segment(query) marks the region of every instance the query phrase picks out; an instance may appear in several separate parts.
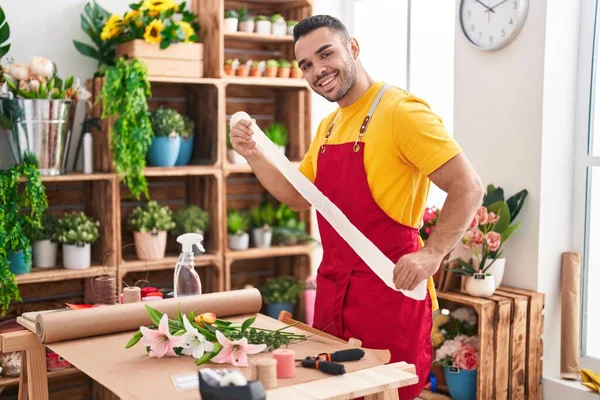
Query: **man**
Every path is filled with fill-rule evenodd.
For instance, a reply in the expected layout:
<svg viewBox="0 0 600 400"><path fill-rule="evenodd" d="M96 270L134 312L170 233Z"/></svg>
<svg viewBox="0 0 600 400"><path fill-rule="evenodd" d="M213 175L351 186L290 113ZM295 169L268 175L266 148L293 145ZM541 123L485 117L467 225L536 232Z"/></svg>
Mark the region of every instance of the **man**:
<svg viewBox="0 0 600 400"><path fill-rule="evenodd" d="M397 265L392 272L396 288L412 290L422 281L428 279L429 296L423 301L416 301L386 286L335 231L321 215L317 214L324 255L318 271L314 326L346 340L352 337L361 340L364 347L390 349L392 362L403 361L415 364L420 383L399 390L400 399L413 399L419 394L427 380L433 353L430 336L433 310L438 309L432 277L439 268L442 258L454 248L466 230L483 196L482 184L458 145L447 133L441 121L424 101L404 91L373 80L364 69L359 58L360 48L356 39L350 37L343 24L332 16L316 15L300 21L294 29L295 54L305 78L315 92L340 107L322 120L315 137L298 169L339 207L354 225ZM298 212L311 206L255 146L249 121L241 121L230 129L232 147L247 159L258 179L273 196ZM418 233L431 181L448 194L436 228L424 247Z"/></svg>

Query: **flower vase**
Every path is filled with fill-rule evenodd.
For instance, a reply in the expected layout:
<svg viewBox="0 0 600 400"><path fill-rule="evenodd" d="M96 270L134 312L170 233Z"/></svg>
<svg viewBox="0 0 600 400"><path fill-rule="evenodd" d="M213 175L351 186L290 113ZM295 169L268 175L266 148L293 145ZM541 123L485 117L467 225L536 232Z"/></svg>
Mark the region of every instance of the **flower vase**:
<svg viewBox="0 0 600 400"><path fill-rule="evenodd" d="M181 145L181 138L177 133L173 133L168 136L160 136L153 139L147 154L148 161L150 166L165 167L173 167L177 160Z"/></svg>
<svg viewBox="0 0 600 400"><path fill-rule="evenodd" d="M452 400L475 400L477 397L477 370L466 370L453 366L446 366L444 372L445 378Z"/></svg>
<svg viewBox="0 0 600 400"><path fill-rule="evenodd" d="M489 297L494 294L496 288L495 283L494 276L490 275L482 274L474 274L474 275L466 277L466 284L465 289L468 294L474 297L481 297L485 298Z"/></svg>
<svg viewBox="0 0 600 400"><path fill-rule="evenodd" d="M502 282L505 269L505 264L506 258L497 258L493 263L485 272L493 275L495 283L495 288L498 289ZM490 259L486 261L484 269L488 267L492 260Z"/></svg>
<svg viewBox="0 0 600 400"><path fill-rule="evenodd" d="M30 246L27 250L30 256L29 262L26 262L26 257L24 251L20 250L16 252L8 252L8 257L9 270L13 273L17 275L31 272L32 265L31 258L32 249Z"/></svg>
<svg viewBox="0 0 600 400"><path fill-rule="evenodd" d="M311 289L306 291L305 289L304 294L305 313L306 323L310 326L312 326L314 319L314 313L316 294L316 290Z"/></svg>

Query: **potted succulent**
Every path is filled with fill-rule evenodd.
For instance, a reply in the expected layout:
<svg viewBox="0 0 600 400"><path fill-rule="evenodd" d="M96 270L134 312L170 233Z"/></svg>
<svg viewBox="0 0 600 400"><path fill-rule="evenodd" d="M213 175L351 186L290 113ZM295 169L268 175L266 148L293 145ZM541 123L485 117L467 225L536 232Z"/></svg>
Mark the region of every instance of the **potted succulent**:
<svg viewBox="0 0 600 400"><path fill-rule="evenodd" d="M276 13L271 16L271 33L275 36L285 36L287 32L286 22L284 18L279 14Z"/></svg>
<svg viewBox="0 0 600 400"><path fill-rule="evenodd" d="M180 148L177 159L174 165L180 166L189 164L193 153L194 145L194 139L195 135L194 132L195 124L193 120L186 115L182 115L184 126L183 130L181 133L181 141Z"/></svg>
<svg viewBox="0 0 600 400"><path fill-rule="evenodd" d="M286 24L287 26L287 35L293 35L293 31L298 22L297 20L288 20Z"/></svg>
<svg viewBox="0 0 600 400"><path fill-rule="evenodd" d="M245 77L249 75L250 68L252 64L252 60L247 60L249 61L240 61L239 67L236 70L236 76Z"/></svg>
<svg viewBox="0 0 600 400"><path fill-rule="evenodd" d="M276 227L273 228L273 243L280 245L295 245L314 240L311 236L306 233L305 223L298 220L298 213L294 211L285 204L281 203L276 210Z"/></svg>
<svg viewBox="0 0 600 400"><path fill-rule="evenodd" d="M232 250L246 250L249 246L249 236L248 232L249 226L249 219L246 214L236 210L232 210L228 212L227 219L228 243L228 247Z"/></svg>
<svg viewBox="0 0 600 400"><path fill-rule="evenodd" d="M271 59L266 61L265 70L265 77L276 77L278 72L279 64L277 60Z"/></svg>
<svg viewBox="0 0 600 400"><path fill-rule="evenodd" d="M252 233L252 237L255 247L260 248L266 248L270 247L272 240L272 228L275 224L276 220L275 215L275 211L271 204L265 201L260 205L252 208L250 212L253 226Z"/></svg>
<svg viewBox="0 0 600 400"><path fill-rule="evenodd" d="M264 61L254 61L251 66L250 69L250 76L255 77L262 77L262 75L265 69L265 66L266 62Z"/></svg>
<svg viewBox="0 0 600 400"><path fill-rule="evenodd" d="M171 167L175 165L178 157L181 145L181 135L185 129L185 124L181 115L175 109L164 108L162 107L149 113L149 117L154 137L148 150L147 157L150 165L164 167Z"/></svg>
<svg viewBox="0 0 600 400"><path fill-rule="evenodd" d="M168 206L160 206L156 201L152 200L143 206L136 207L128 218L128 227L134 234L134 240L138 259L143 260L157 260L165 257L167 237L167 232L171 230L175 227L172 216L172 212Z"/></svg>
<svg viewBox="0 0 600 400"><path fill-rule="evenodd" d="M297 60L293 60L291 63L290 77L292 78L299 79L303 78L302 70L299 68Z"/></svg>
<svg viewBox="0 0 600 400"><path fill-rule="evenodd" d="M233 64L234 60L230 59L228 59L225 61L224 68L224 72L227 76L231 76L235 75L235 71L233 69Z"/></svg>
<svg viewBox="0 0 600 400"><path fill-rule="evenodd" d="M259 289L261 293L266 309L266 314L273 318L278 318L280 311L289 311L293 316L299 295L303 288L303 286L300 280L291 276L283 276L281 277L267 279L266 283Z"/></svg>
<svg viewBox="0 0 600 400"><path fill-rule="evenodd" d="M255 25L256 33L259 34L266 35L270 35L271 33L271 22L267 17L263 15L260 15L256 17Z"/></svg>
<svg viewBox="0 0 600 400"><path fill-rule="evenodd" d="M239 19L238 18L239 16L237 11L235 10L226 10L224 16L225 28L225 32L237 32L238 30L238 23Z"/></svg>
<svg viewBox="0 0 600 400"><path fill-rule="evenodd" d="M278 123L271 123L265 131L265 135L279 148L282 154L285 154L285 151L288 140L288 133L286 128L284 124Z"/></svg>
<svg viewBox="0 0 600 400"><path fill-rule="evenodd" d="M72 212L66 214L58 221L57 234L58 241L62 244L63 252L63 266L67 269L88 269L91 265L91 245L97 241L99 234L98 230L99 222L92 219L82 212Z"/></svg>
<svg viewBox="0 0 600 400"><path fill-rule="evenodd" d="M58 242L57 238L58 218L56 215L48 213L44 213L41 220L42 224L41 229L32 227L28 224L27 226L28 230L27 235L32 242L33 252L33 266L37 268L51 268L56 266L57 260Z"/></svg>
<svg viewBox="0 0 600 400"><path fill-rule="evenodd" d="M246 158L241 155L234 150L231 143L230 138L230 128L228 124L227 127L226 141L227 149L227 155L228 161L232 163L232 164L241 165L247 164L247 162Z"/></svg>
<svg viewBox="0 0 600 400"><path fill-rule="evenodd" d="M238 8L239 30L246 33L253 33L255 28L255 22L253 17L248 16L248 10L246 6Z"/></svg>
<svg viewBox="0 0 600 400"><path fill-rule="evenodd" d="M190 205L173 213L173 219L175 226L170 232L177 237L180 235L187 233L196 233L200 234L204 237L208 229L210 220L209 214L199 206L195 205ZM195 255L200 255L203 253L195 246L193 246ZM202 244L204 248L204 239Z"/></svg>
<svg viewBox="0 0 600 400"><path fill-rule="evenodd" d="M277 77L280 78L289 78L290 76L291 64L289 61L285 60L280 60L278 63L278 68Z"/></svg>

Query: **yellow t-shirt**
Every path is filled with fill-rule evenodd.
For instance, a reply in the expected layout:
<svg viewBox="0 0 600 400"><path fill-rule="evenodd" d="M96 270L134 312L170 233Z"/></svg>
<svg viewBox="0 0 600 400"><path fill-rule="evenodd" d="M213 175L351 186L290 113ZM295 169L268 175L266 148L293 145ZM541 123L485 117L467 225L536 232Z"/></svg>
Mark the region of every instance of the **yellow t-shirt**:
<svg viewBox="0 0 600 400"><path fill-rule="evenodd" d="M362 140L365 144L364 162L368 182L374 199L383 211L401 224L417 228L420 226L431 183L428 176L447 161L459 154L462 150L445 129L441 118L433 112L425 101L399 88L391 87L384 93L374 113ZM361 125L384 82L376 82L355 102L347 107L341 108L331 135L327 143L334 144L353 142L357 139ZM317 173L317 162L320 146L324 143L325 135L336 115L336 110L320 122L316 135L299 167L300 171L313 183ZM432 300L433 310L439 309L433 279L429 278L428 287Z"/></svg>

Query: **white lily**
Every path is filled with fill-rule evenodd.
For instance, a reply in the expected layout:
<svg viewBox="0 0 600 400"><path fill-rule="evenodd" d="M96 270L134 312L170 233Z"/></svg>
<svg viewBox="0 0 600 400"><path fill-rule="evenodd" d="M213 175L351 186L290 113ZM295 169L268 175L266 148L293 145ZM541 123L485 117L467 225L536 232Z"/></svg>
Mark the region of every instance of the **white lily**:
<svg viewBox="0 0 600 400"><path fill-rule="evenodd" d="M181 347L183 347L182 354L186 355L191 356L196 359L201 358L205 352L213 351L214 347L213 343L207 340L205 336L200 333L197 329L192 326L188 319L184 317L183 319L184 327L186 331L185 338Z"/></svg>

